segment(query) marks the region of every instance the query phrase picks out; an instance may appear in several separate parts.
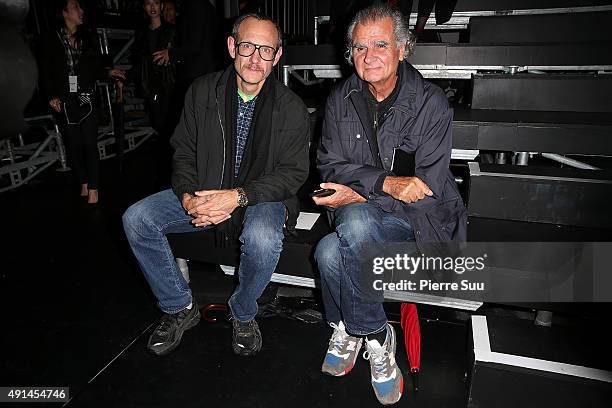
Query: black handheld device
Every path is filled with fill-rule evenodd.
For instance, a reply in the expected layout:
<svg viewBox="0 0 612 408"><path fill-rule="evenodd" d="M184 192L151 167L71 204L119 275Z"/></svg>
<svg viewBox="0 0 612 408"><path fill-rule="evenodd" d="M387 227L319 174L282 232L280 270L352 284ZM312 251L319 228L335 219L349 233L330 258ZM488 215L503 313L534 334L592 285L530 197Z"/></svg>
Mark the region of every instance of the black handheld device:
<svg viewBox="0 0 612 408"><path fill-rule="evenodd" d="M311 197L326 197L332 195L337 191L333 189L318 189L313 191L309 194L310 196Z"/></svg>

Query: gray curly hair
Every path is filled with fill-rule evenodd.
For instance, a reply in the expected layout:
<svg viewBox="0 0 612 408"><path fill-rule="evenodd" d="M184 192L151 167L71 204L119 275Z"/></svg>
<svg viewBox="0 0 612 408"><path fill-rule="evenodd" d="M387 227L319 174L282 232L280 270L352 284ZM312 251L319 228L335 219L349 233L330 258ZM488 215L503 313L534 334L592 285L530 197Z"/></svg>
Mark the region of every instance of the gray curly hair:
<svg viewBox="0 0 612 408"><path fill-rule="evenodd" d="M345 57L350 65L353 65L352 45L352 39L355 28L357 24L365 24L387 18L391 18L393 24L395 37L398 48L405 44L406 48L404 59L407 59L408 55L412 54L416 39L414 35L409 29L408 19L396 8L392 7L387 4L378 3L361 10L354 17L348 27L346 35L346 48Z"/></svg>

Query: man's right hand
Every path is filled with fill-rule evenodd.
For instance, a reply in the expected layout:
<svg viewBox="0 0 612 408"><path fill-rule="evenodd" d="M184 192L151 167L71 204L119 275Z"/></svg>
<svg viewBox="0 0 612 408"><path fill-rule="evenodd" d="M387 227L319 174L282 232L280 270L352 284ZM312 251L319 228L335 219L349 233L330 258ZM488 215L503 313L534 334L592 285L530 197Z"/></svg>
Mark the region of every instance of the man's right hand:
<svg viewBox="0 0 612 408"><path fill-rule="evenodd" d="M56 112L59 113L61 110L61 101L59 98L55 97L56 98L52 98L49 102L49 106Z"/></svg>
<svg viewBox="0 0 612 408"><path fill-rule="evenodd" d="M400 200L406 203L413 203L427 196L433 196L433 192L431 190L422 180L417 177L393 176L387 176L384 181L383 186L383 191L398 200Z"/></svg>

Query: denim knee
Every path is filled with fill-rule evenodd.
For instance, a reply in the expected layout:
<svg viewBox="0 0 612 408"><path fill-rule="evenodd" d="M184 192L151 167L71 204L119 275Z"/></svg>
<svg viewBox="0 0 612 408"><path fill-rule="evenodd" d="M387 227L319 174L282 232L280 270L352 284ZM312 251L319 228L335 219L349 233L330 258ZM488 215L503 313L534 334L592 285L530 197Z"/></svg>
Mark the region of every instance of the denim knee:
<svg viewBox="0 0 612 408"><path fill-rule="evenodd" d="M243 252L252 253L258 253L264 255L270 253L282 251L282 246L283 236L282 232L275 231L273 228L266 228L266 229L255 231L250 231L246 234L244 233L239 237L242 244Z"/></svg>
<svg viewBox="0 0 612 408"><path fill-rule="evenodd" d="M336 229L340 237L350 240L353 244L362 240L361 239L369 236L381 227L381 222L378 208L371 204L365 203L353 203L336 210Z"/></svg>
<svg viewBox="0 0 612 408"><path fill-rule="evenodd" d="M314 257L319 269L320 273L323 274L329 271L328 265L332 265L338 262L341 256L339 249L339 240L337 235L335 232L327 235L320 240L315 249Z"/></svg>
<svg viewBox="0 0 612 408"><path fill-rule="evenodd" d="M128 239L134 239L140 236L151 238L156 237L160 230L159 226L156 225L155 207L152 204L151 195L131 205L125 212L122 217L123 225Z"/></svg>
<svg viewBox="0 0 612 408"><path fill-rule="evenodd" d="M243 246L243 252L264 254L282 251L284 234L283 236L282 224L279 226L275 225L268 219L260 219L256 218L244 223L243 230L239 239Z"/></svg>
<svg viewBox="0 0 612 408"><path fill-rule="evenodd" d="M145 213L143 210L142 200L132 205L123 213L122 220L124 230L128 239L134 239L137 235L137 233L140 229L143 223L143 217Z"/></svg>

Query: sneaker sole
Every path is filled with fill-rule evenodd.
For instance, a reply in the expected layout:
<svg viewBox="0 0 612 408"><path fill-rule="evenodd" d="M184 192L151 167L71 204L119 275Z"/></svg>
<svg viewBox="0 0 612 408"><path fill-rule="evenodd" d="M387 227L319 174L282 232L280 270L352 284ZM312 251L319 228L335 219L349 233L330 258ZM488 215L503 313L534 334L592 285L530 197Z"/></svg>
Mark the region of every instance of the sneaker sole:
<svg viewBox="0 0 612 408"><path fill-rule="evenodd" d="M152 348L148 347L148 351L153 354L159 356L163 356L168 354L178 347L181 341L183 335L185 331L194 327L200 322L201 318L201 314L199 310L198 310L196 315L188 322L184 329L179 331L179 334L176 340L166 349L158 351Z"/></svg>
<svg viewBox="0 0 612 408"><path fill-rule="evenodd" d="M404 376L400 377L399 394L396 400L394 401L388 402L384 402L379 399L378 399L378 395L376 395L378 400L380 404L385 405L385 406L392 405L398 402L401 398L403 394L403 388L404 384L403 377Z"/></svg>
<svg viewBox="0 0 612 408"><path fill-rule="evenodd" d="M360 341L356 347L357 351L350 366L348 367L343 371L339 373L335 374L324 370L321 370L324 374L335 377L342 377L351 372L354 367L356 363L356 361L360 353L359 353L362 348L363 343Z"/></svg>
<svg viewBox="0 0 612 408"><path fill-rule="evenodd" d="M241 347L235 346L233 348L234 354L238 355L239 356L243 356L248 357L253 356L259 352L261 350L262 346L262 342L260 341L256 348L251 350L249 349L239 348Z"/></svg>
<svg viewBox="0 0 612 408"><path fill-rule="evenodd" d="M335 377L342 377L346 375L350 372L351 372L354 367L356 363L356 359L357 359L359 353L356 353L355 357L352 362L352 364L343 371L339 373L334 374L334 373L323 370L322 371L324 374Z"/></svg>
<svg viewBox="0 0 612 408"><path fill-rule="evenodd" d="M261 336L258 343L254 349L248 349L242 348L237 345L233 345L233 350L235 355L248 357L253 356L259 352L261 350L263 342Z"/></svg>

